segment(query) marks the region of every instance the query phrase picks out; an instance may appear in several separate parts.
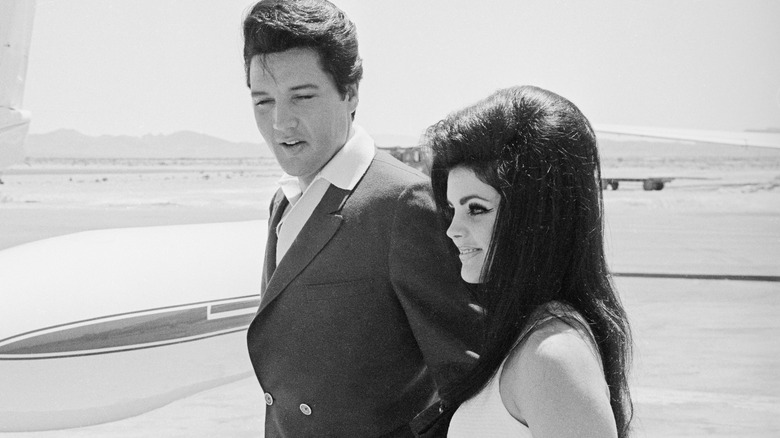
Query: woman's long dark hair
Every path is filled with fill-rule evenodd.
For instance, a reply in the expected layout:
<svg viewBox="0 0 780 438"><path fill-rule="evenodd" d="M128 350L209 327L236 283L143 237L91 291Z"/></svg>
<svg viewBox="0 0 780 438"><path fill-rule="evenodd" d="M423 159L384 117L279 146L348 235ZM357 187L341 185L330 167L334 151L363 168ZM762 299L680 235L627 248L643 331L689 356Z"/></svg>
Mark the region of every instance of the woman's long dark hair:
<svg viewBox="0 0 780 438"><path fill-rule="evenodd" d="M600 167L595 135L589 122L574 104L562 97L537 87L523 86L500 90L474 105L454 113L428 129L424 140L432 156L431 174L435 200L448 224L450 219L446 196L448 173L457 166L472 169L479 178L496 189L501 197L491 243L475 299L486 311L486 330L480 358L472 372L443 393L448 402L460 403L472 397L483 388L509 353L533 312L546 303L555 300L569 304L581 314L589 324L598 345L611 397L611 404L620 437L628 436L632 407L627 379L631 356L631 335L625 312L611 281L604 254L603 233L603 206L600 181Z"/></svg>

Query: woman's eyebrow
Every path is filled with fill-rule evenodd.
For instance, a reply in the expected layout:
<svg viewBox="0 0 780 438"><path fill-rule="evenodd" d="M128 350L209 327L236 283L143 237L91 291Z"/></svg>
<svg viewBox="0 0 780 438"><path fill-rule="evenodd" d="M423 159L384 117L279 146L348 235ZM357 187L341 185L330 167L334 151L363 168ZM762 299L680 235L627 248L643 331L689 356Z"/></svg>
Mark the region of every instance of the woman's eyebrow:
<svg viewBox="0 0 780 438"><path fill-rule="evenodd" d="M484 198L478 195L468 195L463 197L459 200L459 204L462 205L473 199L478 199L486 202L490 202L490 200L486 198Z"/></svg>

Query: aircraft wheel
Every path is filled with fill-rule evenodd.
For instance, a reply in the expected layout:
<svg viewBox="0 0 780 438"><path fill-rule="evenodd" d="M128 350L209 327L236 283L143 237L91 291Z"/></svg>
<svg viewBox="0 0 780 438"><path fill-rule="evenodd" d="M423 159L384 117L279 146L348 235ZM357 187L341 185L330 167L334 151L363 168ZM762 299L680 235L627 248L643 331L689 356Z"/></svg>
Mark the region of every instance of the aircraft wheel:
<svg viewBox="0 0 780 438"><path fill-rule="evenodd" d="M659 191L663 189L664 187L664 182L656 182L654 185L654 190L659 190Z"/></svg>
<svg viewBox="0 0 780 438"><path fill-rule="evenodd" d="M655 190L656 184L654 181L650 180L644 180L643 183L643 190L648 191Z"/></svg>
<svg viewBox="0 0 780 438"><path fill-rule="evenodd" d="M602 179L600 184L603 191L611 188L613 190L617 190L618 186L618 181L610 179Z"/></svg>

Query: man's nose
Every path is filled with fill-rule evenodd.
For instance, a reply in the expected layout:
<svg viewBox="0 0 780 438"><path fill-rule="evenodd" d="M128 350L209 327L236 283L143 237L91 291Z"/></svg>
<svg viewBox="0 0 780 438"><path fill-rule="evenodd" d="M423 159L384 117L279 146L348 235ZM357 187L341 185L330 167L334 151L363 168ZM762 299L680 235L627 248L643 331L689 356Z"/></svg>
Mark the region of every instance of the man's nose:
<svg viewBox="0 0 780 438"><path fill-rule="evenodd" d="M297 126L297 120L294 113L289 106L281 104L277 104L274 109L274 116L273 125L274 129L281 131L288 129L293 128Z"/></svg>

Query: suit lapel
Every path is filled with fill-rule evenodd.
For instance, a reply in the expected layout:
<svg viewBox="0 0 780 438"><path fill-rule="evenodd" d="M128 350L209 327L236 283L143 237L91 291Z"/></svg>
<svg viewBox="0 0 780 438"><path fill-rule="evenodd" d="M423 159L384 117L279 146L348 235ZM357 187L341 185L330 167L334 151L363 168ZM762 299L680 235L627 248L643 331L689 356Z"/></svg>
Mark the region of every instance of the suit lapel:
<svg viewBox="0 0 780 438"><path fill-rule="evenodd" d="M276 255L277 239L276 228L281 220L283 214L289 203L280 190L275 197L274 204L271 210L271 219L269 223L265 253L262 283L262 288L263 294L266 288L276 268Z"/></svg>
<svg viewBox="0 0 780 438"><path fill-rule="evenodd" d="M297 277L330 240L338 229L343 221L340 211L349 196L350 192L331 185L298 235L285 256L270 276L262 297L258 313L262 312L264 308L280 294L295 277ZM276 240L274 236L273 258L275 262L275 248ZM275 232L275 227L269 231L269 236ZM270 236L267 243L271 244ZM266 272L268 267L266 263Z"/></svg>

